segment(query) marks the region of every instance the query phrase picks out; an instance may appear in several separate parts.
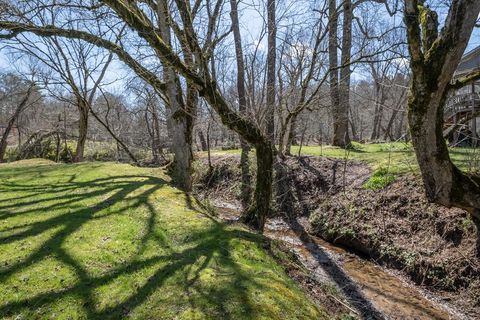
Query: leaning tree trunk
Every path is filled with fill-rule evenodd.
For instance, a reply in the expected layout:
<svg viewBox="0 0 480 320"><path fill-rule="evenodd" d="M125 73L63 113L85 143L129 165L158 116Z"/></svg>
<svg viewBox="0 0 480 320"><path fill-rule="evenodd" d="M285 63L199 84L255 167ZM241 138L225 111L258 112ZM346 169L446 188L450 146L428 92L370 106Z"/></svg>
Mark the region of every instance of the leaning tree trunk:
<svg viewBox="0 0 480 320"><path fill-rule="evenodd" d="M450 89L460 86L480 77L480 71L472 74L451 84L451 80L464 52L480 11L480 0L459 0L452 3L444 27L439 35L438 30L437 14L421 4L414 0L405 0L405 22L407 26L408 43L411 58L412 80L408 102L408 119L412 141L414 147L428 199L433 202L449 207L453 206L465 209L480 220L480 177L461 172L451 161L446 142L443 136L444 115L443 110L446 98Z"/></svg>
<svg viewBox="0 0 480 320"><path fill-rule="evenodd" d="M75 156L73 160L75 162L81 162L84 160L84 156L85 144L87 139L88 125L89 108L84 102L78 102L79 120L78 129L79 135L77 141Z"/></svg>
<svg viewBox="0 0 480 320"><path fill-rule="evenodd" d="M216 82L212 81L208 73L204 73L205 82L204 86L200 91L200 95L204 97L207 101L218 114L222 122L230 129L238 133L247 142L255 147L257 159L257 178L253 200L249 208L242 214L242 219L246 224L259 231L263 231L265 221L270 212L270 205L272 194L273 164L275 149L272 142L267 138L253 122L241 116L230 109L226 101L216 86Z"/></svg>
<svg viewBox="0 0 480 320"><path fill-rule="evenodd" d="M8 139L9 136L14 124L26 106L31 94L33 88L32 84L28 89L26 94L25 96L17 107L14 113L7 124L0 141L0 163L4 162L4 159L6 151Z"/></svg>

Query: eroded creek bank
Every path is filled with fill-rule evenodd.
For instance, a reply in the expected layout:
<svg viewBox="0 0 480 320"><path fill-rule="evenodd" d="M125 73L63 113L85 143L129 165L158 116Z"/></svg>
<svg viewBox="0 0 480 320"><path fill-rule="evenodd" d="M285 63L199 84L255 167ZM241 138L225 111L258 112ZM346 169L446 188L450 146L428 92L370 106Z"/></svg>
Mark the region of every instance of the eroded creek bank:
<svg viewBox="0 0 480 320"><path fill-rule="evenodd" d="M478 277L476 250L476 230L463 212L436 207L426 202L415 177L402 178L383 190L364 190L363 185L371 173L367 166L359 162L351 162L346 165L343 161L321 158L304 157L289 159L279 167L282 177L277 176L275 188L277 192L275 216L268 220L265 233L267 237L284 242L323 289L334 287L344 299L342 303L356 318L377 319L479 319L479 303L475 299ZM217 208L219 215L226 220L235 220L239 214L238 196L240 176L237 157L230 156L214 159L215 171L207 176L199 177L198 195ZM309 288L316 290L317 285Z"/></svg>

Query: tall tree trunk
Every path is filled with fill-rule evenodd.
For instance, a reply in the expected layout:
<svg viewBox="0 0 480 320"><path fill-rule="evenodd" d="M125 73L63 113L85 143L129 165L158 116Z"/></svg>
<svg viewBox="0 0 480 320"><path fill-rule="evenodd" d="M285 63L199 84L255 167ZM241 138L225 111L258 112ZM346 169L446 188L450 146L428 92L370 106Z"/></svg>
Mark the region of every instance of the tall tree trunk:
<svg viewBox="0 0 480 320"><path fill-rule="evenodd" d="M349 132L349 120L350 98L350 90L351 72L350 65L352 41L352 29L353 9L351 0L343 0L343 30L342 45L341 60L338 107L336 111L336 118L337 122L334 126L334 138L333 145L343 147L350 147L351 143Z"/></svg>
<svg viewBox="0 0 480 320"><path fill-rule="evenodd" d="M270 204L272 193L273 166L274 158L273 145L267 140L263 141L259 141L256 145L257 169L257 173L256 184L253 202L247 211L243 214L242 219L243 222L257 230L263 230L266 219L270 212Z"/></svg>
<svg viewBox="0 0 480 320"><path fill-rule="evenodd" d="M243 52L241 36L239 24L237 0L230 0L231 12L230 14L232 22L232 27L234 38L237 67L237 89L239 101L239 112L245 116L247 108L247 103L245 85L245 66L243 56ZM241 150L241 169L242 173L241 198L243 207L246 208L250 205L252 192L251 183L250 164L249 157L250 147L246 141L240 136Z"/></svg>
<svg viewBox="0 0 480 320"><path fill-rule="evenodd" d="M369 65L371 72L372 77L374 81L373 87L374 91L374 112L373 119L372 130L370 138L371 141L374 141L378 139L380 132L380 124L379 126L380 120L380 92L381 88L380 87L380 80L378 76L377 70L372 62Z"/></svg>
<svg viewBox="0 0 480 320"><path fill-rule="evenodd" d="M341 125L341 118L340 103L339 82L338 61L338 14L336 4L336 0L329 0L329 37L328 41L329 63L330 69L329 78L330 82L329 85L333 119L333 139L332 144L336 146L343 146L344 136Z"/></svg>
<svg viewBox="0 0 480 320"><path fill-rule="evenodd" d="M266 108L267 130L267 137L269 137L271 141L275 141L275 122L274 124L275 107L276 66L276 7L275 0L267 0L267 17L268 39L267 66L267 79L266 86L267 90L266 97Z"/></svg>
<svg viewBox="0 0 480 320"><path fill-rule="evenodd" d="M75 162L80 162L84 161L84 154L86 139L87 141L88 126L89 108L83 100L84 99L79 99L77 107L79 112L79 118L78 131L79 135L77 141L75 156L73 160Z"/></svg>
<svg viewBox="0 0 480 320"><path fill-rule="evenodd" d="M438 35L438 27L437 14L415 0L405 0L405 22L407 26L408 45L411 58L412 79L408 102L408 120L413 144L426 190L426 194L429 200L449 207L454 206L468 210L475 218L480 219L480 177L461 172L451 161L446 142L443 136L444 114L443 110L448 91L454 87L463 85L474 79L480 77L480 71L457 81L452 85L451 80L464 52L480 11L480 0L460 0L452 2L442 31Z"/></svg>
<svg viewBox="0 0 480 320"><path fill-rule="evenodd" d="M0 163L4 162L4 159L6 151L8 140L11 130L21 113L25 108L32 92L33 86L32 84L28 89L26 93L24 98L21 101L15 110L14 113L8 122L4 132L3 133L0 142Z"/></svg>
<svg viewBox="0 0 480 320"><path fill-rule="evenodd" d="M391 141L395 141L395 139L392 131L394 122L400 110L396 109L394 110L393 110L392 114L389 120L385 129L384 136L383 138L386 142L387 138Z"/></svg>
<svg viewBox="0 0 480 320"><path fill-rule="evenodd" d="M192 93L192 86L188 84L187 95L187 104L184 103L179 79L173 67L164 64L163 69L163 78L166 84L166 91L169 102L167 111L169 126L171 131L172 147L174 153L173 174L174 180L179 187L186 191L191 191L192 185L191 175L192 171L193 151L192 146L193 116L192 112L194 112L196 107L196 93ZM157 2L159 7L158 13L159 17L158 21L160 31L163 40L167 45L171 45L171 31L168 20L168 7L166 1L162 0Z"/></svg>

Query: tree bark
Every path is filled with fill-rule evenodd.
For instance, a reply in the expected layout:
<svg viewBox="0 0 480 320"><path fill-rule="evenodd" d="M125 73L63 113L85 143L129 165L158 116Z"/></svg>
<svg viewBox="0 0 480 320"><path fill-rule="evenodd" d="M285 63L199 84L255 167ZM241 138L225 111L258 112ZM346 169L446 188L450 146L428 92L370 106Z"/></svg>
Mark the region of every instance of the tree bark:
<svg viewBox="0 0 480 320"><path fill-rule="evenodd" d="M200 141L201 150L203 151L207 151L208 148L204 133L203 134L203 130L199 129L198 130L198 137Z"/></svg>
<svg viewBox="0 0 480 320"><path fill-rule="evenodd" d="M23 110L24 110L31 95L33 89L33 85L30 85L24 97L16 108L14 113L8 122L4 132L0 141L0 163L3 163L6 151L8 139L9 136L12 128L18 118Z"/></svg>
<svg viewBox="0 0 480 320"><path fill-rule="evenodd" d="M285 150L285 154L291 156L291 147L293 144L297 144L296 138L297 122L297 116L293 116L290 122L290 126L287 140Z"/></svg>
<svg viewBox="0 0 480 320"><path fill-rule="evenodd" d="M271 141L275 141L275 124L274 120L275 110L275 101L276 73L276 7L275 0L267 0L267 17L268 39L267 66L267 79L266 86L267 90L266 97L266 108L267 130L267 136Z"/></svg>
<svg viewBox="0 0 480 320"><path fill-rule="evenodd" d="M266 219L270 212L270 204L272 193L273 166L274 158L273 145L268 141L259 141L256 145L257 169L256 185L253 202L241 218L243 222L257 230L263 230Z"/></svg>
<svg viewBox="0 0 480 320"><path fill-rule="evenodd" d="M427 196L430 201L449 207L453 206L465 209L478 219L480 218L480 177L461 172L451 161L446 142L443 136L444 115L443 110L448 91L452 88L451 80L464 52L480 11L480 0L460 0L452 2L442 32L438 34L437 14L416 0L405 0L405 21L407 28L409 51L411 58L412 79L408 102L408 120L413 144L419 165Z"/></svg>
<svg viewBox="0 0 480 320"><path fill-rule="evenodd" d="M245 85L245 66L243 56L243 52L241 36L239 24L237 0L230 0L231 12L230 14L232 23L232 29L234 37L237 67L237 88L240 114L246 115L247 107L247 103ZM240 136L241 150L240 164L242 173L241 196L241 201L244 208L248 208L249 204L250 204L252 191L251 184L250 164L249 157L250 147L246 141Z"/></svg>
<svg viewBox="0 0 480 320"><path fill-rule="evenodd" d="M84 155L85 145L87 138L88 128L89 108L84 101L77 101L77 106L79 114L79 120L78 129L79 135L77 141L76 152L73 161L76 162L80 162L84 161Z"/></svg>
<svg viewBox="0 0 480 320"><path fill-rule="evenodd" d="M334 123L334 131L333 146L350 147L351 143L349 132L349 120L350 98L350 88L351 72L350 65L352 41L352 29L353 9L351 0L343 0L343 31L342 42L341 61L338 103L336 110L336 123Z"/></svg>
<svg viewBox="0 0 480 320"><path fill-rule="evenodd" d="M192 171L193 151L192 147L193 117L192 113L196 107L196 93L192 93L191 85L188 85L187 100L186 104L184 103L181 92L180 82L176 73L173 67L168 65L163 65L163 79L166 84L166 93L169 103L167 113L168 117L167 121L170 125L172 142L172 148L174 153L173 174L174 180L179 187L186 191L191 191L192 187L191 175ZM158 21L160 32L162 39L167 45L171 45L171 31L168 20L168 4L163 0L158 1Z"/></svg>
<svg viewBox="0 0 480 320"><path fill-rule="evenodd" d="M340 125L341 117L339 107L340 100L339 87L338 58L338 15L336 5L336 0L329 0L329 34L328 41L329 63L330 68L329 77L330 82L329 85L333 119L333 139L332 144L335 146L343 146L344 134Z"/></svg>

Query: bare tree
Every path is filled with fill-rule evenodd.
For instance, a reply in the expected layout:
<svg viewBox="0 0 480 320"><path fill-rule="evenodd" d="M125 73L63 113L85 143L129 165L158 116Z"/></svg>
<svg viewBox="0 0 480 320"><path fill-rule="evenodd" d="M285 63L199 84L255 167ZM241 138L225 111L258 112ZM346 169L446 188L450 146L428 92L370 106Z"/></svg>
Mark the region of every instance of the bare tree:
<svg viewBox="0 0 480 320"><path fill-rule="evenodd" d="M194 25L194 20L197 8L190 8L188 1L176 0L175 5L180 16L178 23L173 13L169 12L169 23L175 30L177 40L188 39L185 44L197 60L194 67L183 60L181 55L170 46L162 33L151 20L152 15L144 13L151 7L140 6L137 2L124 2L106 0L102 2L107 8L111 14L137 32L138 36L153 50L164 65L173 69L180 74L195 87L200 96L204 98L217 113L224 124L242 136L246 141L255 146L257 158L257 178L254 198L252 204L244 216L244 221L256 229L262 230L269 210L272 191L272 171L274 147L270 140L265 137L254 123L233 110L222 94L212 76L208 61L210 50L215 41L206 42L206 50L202 46ZM160 92L167 93L167 84L154 73L134 58L123 48L105 37L106 29L100 36L80 28L74 28L66 29L60 26L36 24L31 21L27 22L19 22L14 10L9 11L14 14L9 19L1 21L0 26L3 30L2 38L11 38L23 32L29 32L45 37L59 36L78 39L100 46L113 52L136 73ZM208 24L215 26L218 15L213 15ZM95 12L96 8L89 7L84 9L88 12Z"/></svg>
<svg viewBox="0 0 480 320"><path fill-rule="evenodd" d="M9 46L12 50L31 57L44 65L43 72L38 74L39 81L43 81L46 88L59 99L63 99L64 94L52 92L57 89L64 90L73 95L78 113L78 135L74 162L83 162L85 145L87 138L89 114L91 106L113 56L97 50L95 45L72 39L63 39L55 37L40 39L18 35ZM47 17L50 11L41 16L44 21L48 21Z"/></svg>

